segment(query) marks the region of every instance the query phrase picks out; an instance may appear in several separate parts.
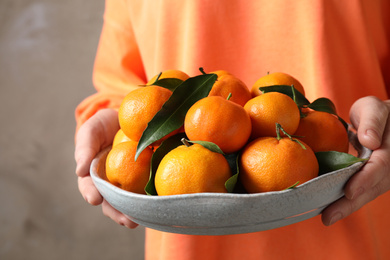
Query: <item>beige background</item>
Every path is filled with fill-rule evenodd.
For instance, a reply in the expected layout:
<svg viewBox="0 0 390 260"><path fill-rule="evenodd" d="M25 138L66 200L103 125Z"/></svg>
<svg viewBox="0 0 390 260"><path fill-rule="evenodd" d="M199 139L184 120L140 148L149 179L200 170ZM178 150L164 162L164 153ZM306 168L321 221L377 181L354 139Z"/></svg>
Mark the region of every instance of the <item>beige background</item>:
<svg viewBox="0 0 390 260"><path fill-rule="evenodd" d="M94 57L102 24L104 0L0 0L0 247L0 259L143 259L144 229L128 230L116 224L102 214L100 207L92 207L85 203L77 189L73 155L74 143L74 107L85 97L95 92L91 83L91 75Z"/></svg>

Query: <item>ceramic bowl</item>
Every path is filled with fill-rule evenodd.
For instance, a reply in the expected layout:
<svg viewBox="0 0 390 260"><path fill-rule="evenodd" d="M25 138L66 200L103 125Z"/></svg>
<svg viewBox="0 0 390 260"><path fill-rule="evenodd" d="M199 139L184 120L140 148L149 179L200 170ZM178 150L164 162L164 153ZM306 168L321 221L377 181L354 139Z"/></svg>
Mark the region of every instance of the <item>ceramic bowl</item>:
<svg viewBox="0 0 390 260"><path fill-rule="evenodd" d="M320 214L324 208L344 195L343 188L349 178L363 166L362 162L356 163L346 168L322 175L295 188L283 191L252 194L238 194L206 193L166 196L151 196L132 193L121 189L104 180L105 172L105 160L110 148L106 148L92 162L90 172L93 180L97 188L102 195L114 208L127 215L135 222L146 227L167 232L198 235L221 235L247 233L273 229L306 220ZM356 134L350 133L350 141L357 151L360 158L369 158L372 152L358 143Z"/></svg>

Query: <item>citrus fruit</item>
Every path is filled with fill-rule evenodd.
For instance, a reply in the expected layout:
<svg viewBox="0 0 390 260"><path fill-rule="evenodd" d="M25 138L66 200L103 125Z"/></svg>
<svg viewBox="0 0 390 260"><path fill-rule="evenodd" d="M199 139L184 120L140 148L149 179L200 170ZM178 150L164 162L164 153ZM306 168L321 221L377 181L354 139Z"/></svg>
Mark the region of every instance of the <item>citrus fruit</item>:
<svg viewBox="0 0 390 260"><path fill-rule="evenodd" d="M111 149L107 156L106 163L106 177L112 184L122 189L136 193L145 194L144 189L149 179L150 171L150 163L153 153L149 147L145 148L135 162L134 159L138 143L133 141L126 141L118 144Z"/></svg>
<svg viewBox="0 0 390 260"><path fill-rule="evenodd" d="M113 145L113 147L122 142L131 141L131 139L127 137L124 133L122 129L119 129L115 135L113 141L112 147Z"/></svg>
<svg viewBox="0 0 390 260"><path fill-rule="evenodd" d="M231 97L229 100L238 104L244 106L247 101L251 98L251 94L247 87L245 83L238 78L224 70L218 70L220 71L211 72L218 75L217 81L214 84L208 96L220 96L226 99L231 93Z"/></svg>
<svg viewBox="0 0 390 260"><path fill-rule="evenodd" d="M168 100L172 93L171 91L165 88L157 86L148 86L144 87L141 87L128 93L123 100L118 111L118 116L120 127L127 137L134 141L139 141L149 122L161 108L166 101Z"/></svg>
<svg viewBox="0 0 390 260"><path fill-rule="evenodd" d="M259 91L259 87L265 87L275 85L285 85L289 86L293 85L301 94L305 95L305 91L301 83L295 78L288 74L281 72L275 72L266 75L258 79L254 84L251 89L252 98L253 97L263 94Z"/></svg>
<svg viewBox="0 0 390 260"><path fill-rule="evenodd" d="M304 117L301 118L298 128L295 134L301 140L311 147L314 152L325 151L334 151L343 152L347 153L349 148L349 143L348 134L346 129L339 119L335 115L325 112L318 111L312 110L307 110L304 113Z"/></svg>
<svg viewBox="0 0 390 260"><path fill-rule="evenodd" d="M244 108L250 116L252 124L252 138L254 139L258 137L271 136L277 136L275 125L278 122L289 135L294 134L299 124L300 118L300 114L297 104L288 96L278 92L270 92L251 99L246 104Z"/></svg>
<svg viewBox="0 0 390 260"><path fill-rule="evenodd" d="M317 176L318 176L319 167L318 162L314 153L309 146L302 142L300 143L287 137L275 138L277 137L261 137L249 143L243 150L240 159L240 179L247 192L252 193L256 193L272 191L278 191L286 189L297 184L299 185ZM304 149L301 145L305 147Z"/></svg>
<svg viewBox="0 0 390 260"><path fill-rule="evenodd" d="M179 70L175 70L174 69L170 70L167 70L162 72L159 78L159 79L170 78L175 78L179 79L183 81L187 80L190 77L184 72ZM150 79L147 84L148 85L149 85L153 84L156 80L158 76L159 75L156 75Z"/></svg>
<svg viewBox="0 0 390 260"><path fill-rule="evenodd" d="M155 177L155 186L158 195L169 195L208 192L215 192L226 193L225 183L231 176L231 171L228 162L222 154L216 153L211 151L199 144L195 144L188 146L182 145L172 150L163 157L157 169Z"/></svg>
<svg viewBox="0 0 390 260"><path fill-rule="evenodd" d="M249 116L242 106L218 96L209 96L196 102L188 111L185 117L184 126L185 132L190 140L195 141L207 141L217 144L224 153L230 153L238 151L245 145L249 138L251 133L251 121Z"/></svg>

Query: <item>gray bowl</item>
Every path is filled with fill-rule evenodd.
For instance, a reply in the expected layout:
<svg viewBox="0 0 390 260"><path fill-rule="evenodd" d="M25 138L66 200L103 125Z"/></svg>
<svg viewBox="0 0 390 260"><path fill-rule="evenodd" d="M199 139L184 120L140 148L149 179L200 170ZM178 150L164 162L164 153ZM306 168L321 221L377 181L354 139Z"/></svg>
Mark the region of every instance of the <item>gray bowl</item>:
<svg viewBox="0 0 390 260"><path fill-rule="evenodd" d="M106 148L92 162L90 172L95 185L101 194L114 208L127 215L135 222L146 227L162 231L182 234L205 235L221 235L247 233L273 229L306 220L320 214L324 208L344 195L343 188L349 178L363 166L362 162L356 163L346 168L322 175L293 189L275 192L252 194L239 194L205 193L165 196L148 196L125 191L104 180L105 172L105 160L110 148ZM360 158L369 158L372 151L359 145L355 134L350 133L350 141L358 152Z"/></svg>

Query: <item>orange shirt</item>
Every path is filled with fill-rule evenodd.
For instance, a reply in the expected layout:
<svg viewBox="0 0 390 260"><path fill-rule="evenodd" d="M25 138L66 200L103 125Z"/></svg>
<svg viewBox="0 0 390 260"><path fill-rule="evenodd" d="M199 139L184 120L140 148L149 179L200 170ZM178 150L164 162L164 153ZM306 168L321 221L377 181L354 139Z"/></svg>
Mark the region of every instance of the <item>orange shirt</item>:
<svg viewBox="0 0 390 260"><path fill-rule="evenodd" d="M334 101L339 113L344 119L348 119L349 108L360 97L371 95L388 100L390 87L390 2L386 0L304 0L300 1L266 0L247 1L237 0L184 0L135 0L131 1L117 0L106 2L105 20L97 53L93 78L97 93L85 99L76 110L76 119L79 126L98 110L106 107L117 108L125 94L161 71L169 69L179 69L192 76L200 74L199 67L203 67L206 71L227 70L241 79L250 87L259 78L269 72L281 71L293 75L303 84L308 99L312 101L319 97L327 97ZM331 227L324 227L319 217L278 229L247 234L226 236L193 236L164 233L147 229L146 238L146 259L314 259L390 259L390 238L388 234L390 227L390 193L387 193Z"/></svg>

